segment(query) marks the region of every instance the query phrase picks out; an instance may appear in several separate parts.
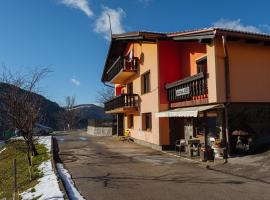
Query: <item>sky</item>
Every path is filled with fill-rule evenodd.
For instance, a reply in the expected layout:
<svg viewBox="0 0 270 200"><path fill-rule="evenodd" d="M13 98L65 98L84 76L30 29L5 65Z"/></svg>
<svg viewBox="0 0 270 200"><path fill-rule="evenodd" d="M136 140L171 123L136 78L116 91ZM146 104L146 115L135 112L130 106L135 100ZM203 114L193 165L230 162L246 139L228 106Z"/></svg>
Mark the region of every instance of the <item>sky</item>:
<svg viewBox="0 0 270 200"><path fill-rule="evenodd" d="M52 71L40 82L41 94L63 106L65 96L75 96L77 104L90 103L96 103L97 91L101 89L103 85L100 80L110 41L109 26L107 14L111 16L112 27L113 33L118 33L143 30L147 31L170 32L216 26L250 31L270 33L270 17L269 10L270 2L261 0L238 0L207 0L203 1L195 0L184 1L180 0L0 0L0 70L4 66L14 72L20 72L27 73L35 68L48 68Z"/></svg>

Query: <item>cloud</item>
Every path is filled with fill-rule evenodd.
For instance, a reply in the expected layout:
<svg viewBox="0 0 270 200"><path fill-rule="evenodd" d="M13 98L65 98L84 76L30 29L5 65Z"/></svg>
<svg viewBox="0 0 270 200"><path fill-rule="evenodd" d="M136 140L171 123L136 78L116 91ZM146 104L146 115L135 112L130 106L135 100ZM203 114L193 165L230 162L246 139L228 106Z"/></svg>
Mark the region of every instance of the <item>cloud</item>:
<svg viewBox="0 0 270 200"><path fill-rule="evenodd" d="M235 20L221 19L216 22L213 23L213 26L216 27L221 28L234 29L242 31L255 32L263 32L263 31L260 27L256 27L251 25L244 25L241 21L240 19Z"/></svg>
<svg viewBox="0 0 270 200"><path fill-rule="evenodd" d="M81 82L80 84L80 81L74 78L72 78L71 81L75 86L80 86Z"/></svg>
<svg viewBox="0 0 270 200"><path fill-rule="evenodd" d="M154 0L138 0L139 3L143 3L144 5L144 7L146 7Z"/></svg>
<svg viewBox="0 0 270 200"><path fill-rule="evenodd" d="M101 14L97 19L95 23L95 27L94 30L97 34L98 33L102 34L105 39L110 40L110 28L108 15L110 15L111 23L112 30L113 34L117 34L125 32L124 28L122 24L122 21L126 14L125 14L124 10L120 8L114 9L107 7L103 7L103 10Z"/></svg>
<svg viewBox="0 0 270 200"><path fill-rule="evenodd" d="M60 0L61 3L69 7L81 10L85 14L89 17L93 16L93 11L91 9L87 0Z"/></svg>

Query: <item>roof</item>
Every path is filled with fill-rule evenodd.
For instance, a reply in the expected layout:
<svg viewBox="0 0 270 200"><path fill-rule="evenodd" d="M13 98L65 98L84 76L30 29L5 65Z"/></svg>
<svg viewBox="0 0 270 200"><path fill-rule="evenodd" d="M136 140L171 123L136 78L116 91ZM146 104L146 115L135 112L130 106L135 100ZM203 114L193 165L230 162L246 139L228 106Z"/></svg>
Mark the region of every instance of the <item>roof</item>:
<svg viewBox="0 0 270 200"><path fill-rule="evenodd" d="M129 32L118 34L113 34L106 60L104 66L104 68L101 80L106 83L106 70L110 64L109 58L114 57L121 55L124 51L127 44L131 41L145 41L168 40L176 40L180 41L191 40L210 40L216 37L216 36L225 35L232 39L237 38L244 39L252 41L264 41L270 43L270 34L264 33L245 31L241 30L224 28L214 27L208 27L210 28L205 28L189 30L174 32L155 32L145 31Z"/></svg>
<svg viewBox="0 0 270 200"><path fill-rule="evenodd" d="M181 31L173 32L165 32L145 31L129 32L118 34L114 34L112 35L112 39L125 39L129 37L131 38L134 37L142 36L146 38L148 37L157 38L170 38L178 36L183 36L193 34L207 33L211 33L216 35L220 35L222 34L240 36L244 37L248 37L269 38L270 40L270 34L266 33L256 32L246 31L242 30L225 28L215 27L211 27L207 28L195 29Z"/></svg>

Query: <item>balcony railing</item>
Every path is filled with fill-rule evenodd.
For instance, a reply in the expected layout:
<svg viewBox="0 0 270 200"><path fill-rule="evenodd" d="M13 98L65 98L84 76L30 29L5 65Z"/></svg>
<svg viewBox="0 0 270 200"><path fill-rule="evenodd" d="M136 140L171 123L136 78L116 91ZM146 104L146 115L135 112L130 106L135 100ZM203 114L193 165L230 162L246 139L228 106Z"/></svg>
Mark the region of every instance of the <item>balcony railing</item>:
<svg viewBox="0 0 270 200"><path fill-rule="evenodd" d="M105 103L105 111L109 111L114 110L120 108L126 109L130 108L134 108L138 107L138 95L136 94L122 94L119 96L117 96Z"/></svg>
<svg viewBox="0 0 270 200"><path fill-rule="evenodd" d="M186 101L198 99L206 98L208 94L207 78L207 74L202 72L202 73L197 74L180 80L166 85L168 100L171 102L182 101Z"/></svg>
<svg viewBox="0 0 270 200"><path fill-rule="evenodd" d="M118 74L122 71L123 72L134 72L136 73L138 68L139 60L137 57L131 58L131 59L127 57L118 57L118 58L112 65L108 70L107 73L108 81L110 81Z"/></svg>

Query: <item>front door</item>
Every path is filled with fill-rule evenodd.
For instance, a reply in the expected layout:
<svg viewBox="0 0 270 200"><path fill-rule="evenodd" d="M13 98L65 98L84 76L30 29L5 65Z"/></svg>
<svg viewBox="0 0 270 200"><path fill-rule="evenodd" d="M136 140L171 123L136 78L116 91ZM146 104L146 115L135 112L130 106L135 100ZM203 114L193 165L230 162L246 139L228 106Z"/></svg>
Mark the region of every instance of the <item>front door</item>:
<svg viewBox="0 0 270 200"><path fill-rule="evenodd" d="M170 135L170 145L175 145L175 141L177 140L184 139L184 127L183 118L177 117L172 117L170 118L169 119Z"/></svg>
<svg viewBox="0 0 270 200"><path fill-rule="evenodd" d="M118 114L117 115L117 135L119 136L123 136L124 134L124 114L120 113Z"/></svg>

